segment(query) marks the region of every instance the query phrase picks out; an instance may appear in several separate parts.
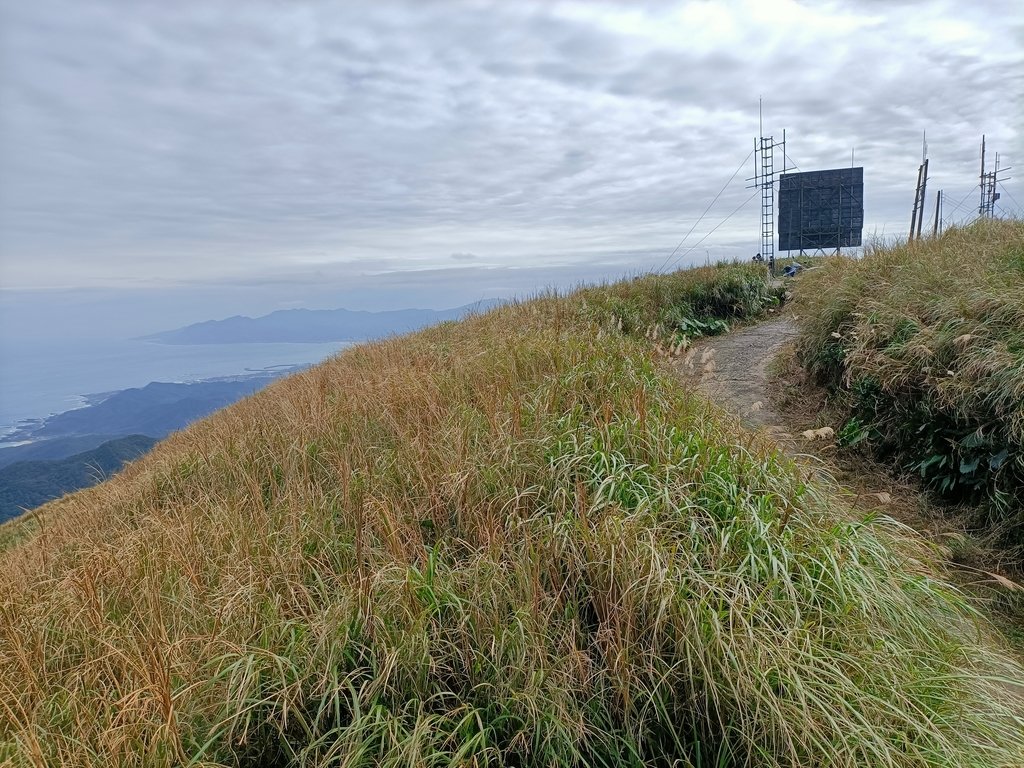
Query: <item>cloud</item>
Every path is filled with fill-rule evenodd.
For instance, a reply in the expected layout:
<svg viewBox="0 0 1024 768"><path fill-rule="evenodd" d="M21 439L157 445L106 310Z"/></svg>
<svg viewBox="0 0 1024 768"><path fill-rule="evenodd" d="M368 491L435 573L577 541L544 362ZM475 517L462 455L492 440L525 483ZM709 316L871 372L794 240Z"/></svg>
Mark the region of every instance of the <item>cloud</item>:
<svg viewBox="0 0 1024 768"><path fill-rule="evenodd" d="M719 226L692 254L739 255L759 250L756 200L723 225L725 216L750 198L742 180L751 174L758 96L764 96L766 133L787 128L788 152L803 170L846 165L852 147L865 169L868 231L905 229L925 129L932 155L932 189L944 188L948 199L966 199L975 182L980 133L1009 161L1024 154L1019 115L1024 113L1023 11L1012 1L979 10L963 2L715 3L344 3L182 0L176 3L56 0L0 0L0 166L0 283L9 286L129 285L258 280L325 267L364 274L438 269L479 252L497 269L579 268L610 253L671 251L737 167L739 173L682 250ZM1024 189L1011 180L1012 196L1024 201Z"/></svg>
<svg viewBox="0 0 1024 768"><path fill-rule="evenodd" d="M464 252L457 252L451 254L450 259L458 261L470 261L475 260L479 258L478 256L472 253Z"/></svg>

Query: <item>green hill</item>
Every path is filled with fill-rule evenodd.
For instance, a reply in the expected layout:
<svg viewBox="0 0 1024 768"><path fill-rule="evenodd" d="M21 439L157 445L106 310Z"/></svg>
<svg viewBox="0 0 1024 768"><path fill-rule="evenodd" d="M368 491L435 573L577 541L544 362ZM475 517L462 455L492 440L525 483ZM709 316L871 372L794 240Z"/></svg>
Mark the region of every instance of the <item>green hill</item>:
<svg viewBox="0 0 1024 768"><path fill-rule="evenodd" d="M111 480L0 529L0 758L19 765L274 766L1007 766L1024 764L1021 701L1003 681L1023 676L913 533L882 516L855 517L836 494L685 388L664 363L698 331L761 316L779 299L754 268L728 267L645 278L512 305L400 339L363 345L280 382L172 436Z"/></svg>
<svg viewBox="0 0 1024 768"><path fill-rule="evenodd" d="M47 461L64 458L93 449L104 443L117 438L114 434L90 434L84 435L36 440L30 443L21 444L0 448L0 467L5 467L20 461Z"/></svg>
<svg viewBox="0 0 1024 768"><path fill-rule="evenodd" d="M135 459L148 451L156 443L156 439L141 435L133 435L108 441L95 448L62 459L20 461L0 468L0 522L19 515L25 510L32 509L72 491L90 486L116 472L127 462Z"/></svg>

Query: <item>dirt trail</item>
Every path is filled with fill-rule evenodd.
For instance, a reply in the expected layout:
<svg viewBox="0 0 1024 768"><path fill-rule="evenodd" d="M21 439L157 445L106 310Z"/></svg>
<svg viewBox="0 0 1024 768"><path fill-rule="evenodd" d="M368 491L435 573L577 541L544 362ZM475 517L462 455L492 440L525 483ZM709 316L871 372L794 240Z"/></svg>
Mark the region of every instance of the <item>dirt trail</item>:
<svg viewBox="0 0 1024 768"><path fill-rule="evenodd" d="M915 487L899 482L880 467L837 461L834 436L793 435L807 428L808 414L784 413L773 404L770 387L780 385L770 381L769 367L787 344L796 338L799 329L793 320L782 317L702 341L675 365L681 376L696 383L711 401L739 417L746 427L766 432L782 450L814 473L824 473L848 493L852 506L864 510L881 509L915 529L933 542L939 542L949 530ZM1002 682L1002 686L1024 700L1024 684ZM1020 629L993 614L999 625L1015 636ZM975 570L974 580L987 572ZM1022 652L1017 640L1017 655Z"/></svg>
<svg viewBox="0 0 1024 768"><path fill-rule="evenodd" d="M738 415L750 426L762 428L784 440L791 437L784 426L787 420L773 409L768 392L768 366L785 344L793 340L798 333L796 324L790 318L778 318L707 340L695 350L695 354L682 364L684 375L697 376L700 388L717 404Z"/></svg>

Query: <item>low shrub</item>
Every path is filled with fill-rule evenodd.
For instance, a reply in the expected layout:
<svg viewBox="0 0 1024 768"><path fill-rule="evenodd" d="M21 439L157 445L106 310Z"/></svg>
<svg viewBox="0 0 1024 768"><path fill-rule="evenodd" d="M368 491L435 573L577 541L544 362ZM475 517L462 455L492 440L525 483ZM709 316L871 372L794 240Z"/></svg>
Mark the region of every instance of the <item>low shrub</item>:
<svg viewBox="0 0 1024 768"><path fill-rule="evenodd" d="M752 320L781 305L784 289L770 282L766 270L753 265L727 264L677 272L667 275L652 275L580 291L577 297L588 317L602 324L610 320L621 331L627 333L647 333L657 327L663 333L690 337L716 334L728 330L730 322Z"/></svg>

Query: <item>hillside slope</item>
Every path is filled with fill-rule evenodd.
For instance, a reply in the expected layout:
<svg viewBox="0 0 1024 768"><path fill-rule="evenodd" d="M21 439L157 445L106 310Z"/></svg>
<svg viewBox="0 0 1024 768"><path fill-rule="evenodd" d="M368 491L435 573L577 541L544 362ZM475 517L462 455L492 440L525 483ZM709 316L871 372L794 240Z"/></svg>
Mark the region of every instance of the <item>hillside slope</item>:
<svg viewBox="0 0 1024 768"><path fill-rule="evenodd" d="M49 416L41 424L24 427L22 432L33 438L64 437L102 433L120 435L139 433L161 437L183 428L192 422L257 391L275 377L271 374L260 376L248 376L235 379L211 380L188 383L168 382L152 382L143 387L124 389L113 394L98 403Z"/></svg>
<svg viewBox="0 0 1024 768"><path fill-rule="evenodd" d="M91 434L89 435L43 439L29 443L0 448L0 468L22 461L48 461L66 458L75 454L90 450L118 436L109 434Z"/></svg>
<svg viewBox="0 0 1024 768"><path fill-rule="evenodd" d="M891 520L853 520L826 488L754 439L723 427L717 411L660 368L658 356L683 353L686 335L710 318L739 319L763 314L777 299L752 267L679 273L536 300L400 339L357 347L175 434L112 481L49 505L35 519L0 528L0 756L18 764L320 766L516 765L1008 766L1024 763L1019 703L995 680L1022 677L954 589L941 581L926 549Z"/></svg>
<svg viewBox="0 0 1024 768"><path fill-rule="evenodd" d="M926 486L945 499L978 505L978 523L1024 555L1024 221L982 221L965 229L952 229L938 239L870 249L862 260L832 259L802 278L796 294L802 330L798 350L804 365L836 394L847 419L839 434L845 444L869 446L876 456L920 477Z"/></svg>

